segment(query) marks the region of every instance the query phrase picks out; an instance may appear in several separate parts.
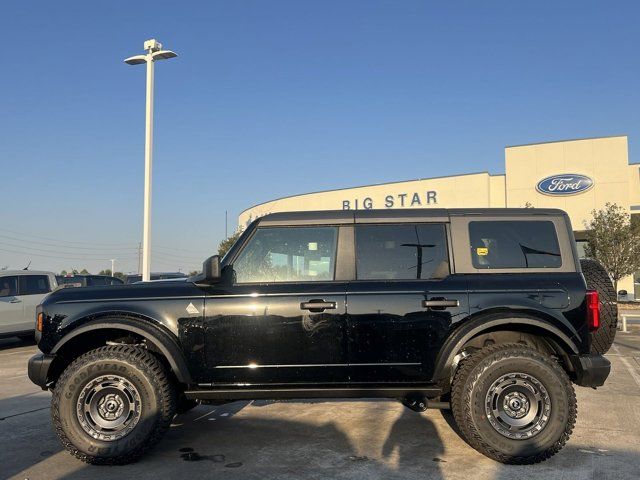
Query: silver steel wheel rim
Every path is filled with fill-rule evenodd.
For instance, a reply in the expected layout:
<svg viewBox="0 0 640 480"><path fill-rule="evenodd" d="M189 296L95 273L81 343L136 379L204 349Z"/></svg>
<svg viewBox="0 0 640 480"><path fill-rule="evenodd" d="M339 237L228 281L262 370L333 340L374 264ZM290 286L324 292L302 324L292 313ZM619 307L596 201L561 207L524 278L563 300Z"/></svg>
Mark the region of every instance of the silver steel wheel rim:
<svg viewBox="0 0 640 480"><path fill-rule="evenodd" d="M91 380L81 391L76 406L76 412L78 420L83 430L93 438L104 441L115 441L125 436L135 428L141 416L141 407L140 396L135 386L125 378L117 375L104 375Z"/></svg>
<svg viewBox="0 0 640 480"><path fill-rule="evenodd" d="M540 433L548 423L551 412L551 402L548 392L542 383L533 376L523 373L512 373L502 376L495 380L488 390L486 395L485 408L486 416L493 428L506 438L519 440L531 438Z"/></svg>

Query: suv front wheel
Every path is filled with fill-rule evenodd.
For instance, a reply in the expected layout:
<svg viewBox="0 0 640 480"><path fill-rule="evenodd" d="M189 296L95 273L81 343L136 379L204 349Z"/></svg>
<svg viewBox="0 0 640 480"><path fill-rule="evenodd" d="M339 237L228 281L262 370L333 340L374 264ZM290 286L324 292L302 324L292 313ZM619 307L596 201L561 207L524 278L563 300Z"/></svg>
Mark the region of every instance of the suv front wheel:
<svg viewBox="0 0 640 480"><path fill-rule="evenodd" d="M159 360L147 350L127 345L116 345L102 347L82 355L67 367L57 382L52 399L52 416L55 429L65 448L82 461L94 464L125 464L135 460L158 441L168 428L176 410L176 395L173 385Z"/></svg>
<svg viewBox="0 0 640 480"><path fill-rule="evenodd" d="M454 377L451 396L452 413L461 434L470 445L483 454L500 462L510 464L532 464L546 460L562 449L572 433L577 413L577 403L574 390L567 374L554 359L543 353L520 344L505 344L486 347L466 358L459 367Z"/></svg>

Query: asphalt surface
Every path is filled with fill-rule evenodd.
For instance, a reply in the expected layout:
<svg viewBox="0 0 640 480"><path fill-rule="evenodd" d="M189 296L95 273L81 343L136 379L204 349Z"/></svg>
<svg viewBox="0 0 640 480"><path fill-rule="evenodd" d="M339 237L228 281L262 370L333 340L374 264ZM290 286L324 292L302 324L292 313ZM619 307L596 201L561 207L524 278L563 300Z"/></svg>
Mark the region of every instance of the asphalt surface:
<svg viewBox="0 0 640 480"><path fill-rule="evenodd" d="M0 340L0 478L32 479L132 478L157 480L163 478L276 479L418 479L636 479L640 478L640 326L633 324L631 333L619 334L609 356L614 370L605 386L597 390L578 388L578 421L569 444L552 459L534 466L505 466L488 459L469 447L453 432L441 412L433 409L419 415L392 401L240 402L217 407L200 406L187 414L176 417L171 429L159 445L136 464L117 467L98 467L84 464L64 452L51 426L49 411L50 395L30 383L26 376L26 360L36 351L36 347L16 340Z"/></svg>

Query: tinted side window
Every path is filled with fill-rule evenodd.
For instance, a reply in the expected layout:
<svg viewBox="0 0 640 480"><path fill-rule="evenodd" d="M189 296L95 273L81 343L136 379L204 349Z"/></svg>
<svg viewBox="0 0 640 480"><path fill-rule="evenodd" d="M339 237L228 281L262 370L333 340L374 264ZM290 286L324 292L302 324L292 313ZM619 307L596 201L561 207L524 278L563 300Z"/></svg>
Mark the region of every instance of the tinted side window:
<svg viewBox="0 0 640 480"><path fill-rule="evenodd" d="M405 225L362 225L356 226L356 256L357 278L361 280L386 279L426 279L445 278L449 273L449 268L445 227L441 224L407 224Z"/></svg>
<svg viewBox="0 0 640 480"><path fill-rule="evenodd" d="M553 222L547 221L475 221L469 223L469 229L473 267L481 269L536 268L561 268L562 262L556 231Z"/></svg>
<svg viewBox="0 0 640 480"><path fill-rule="evenodd" d="M27 295L42 294L50 292L49 279L46 275L26 275L24 276L20 276L19 281L19 289L20 295Z"/></svg>
<svg viewBox="0 0 640 480"><path fill-rule="evenodd" d="M102 277L97 276L93 277L87 277L87 286L101 286L108 285L109 283L107 277Z"/></svg>
<svg viewBox="0 0 640 480"><path fill-rule="evenodd" d="M334 273L337 237L337 227L277 227L269 228L265 227L258 229L248 242L233 265L236 283L307 281L329 281L334 279Z"/></svg>
<svg viewBox="0 0 640 480"><path fill-rule="evenodd" d="M17 291L18 284L17 277L13 276L8 276L6 277L0 277L0 297L14 296L18 294Z"/></svg>

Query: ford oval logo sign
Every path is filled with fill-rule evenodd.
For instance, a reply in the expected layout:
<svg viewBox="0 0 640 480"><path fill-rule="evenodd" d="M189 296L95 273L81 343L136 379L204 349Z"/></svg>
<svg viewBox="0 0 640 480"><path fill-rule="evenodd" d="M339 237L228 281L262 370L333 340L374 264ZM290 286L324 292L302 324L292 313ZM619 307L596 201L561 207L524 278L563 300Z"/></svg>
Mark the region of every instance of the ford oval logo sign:
<svg viewBox="0 0 640 480"><path fill-rule="evenodd" d="M593 187L594 183L590 177L579 174L563 174L561 175L555 175L547 177L539 181L536 187L537 191L543 194L550 195L571 195L581 193L586 191Z"/></svg>

